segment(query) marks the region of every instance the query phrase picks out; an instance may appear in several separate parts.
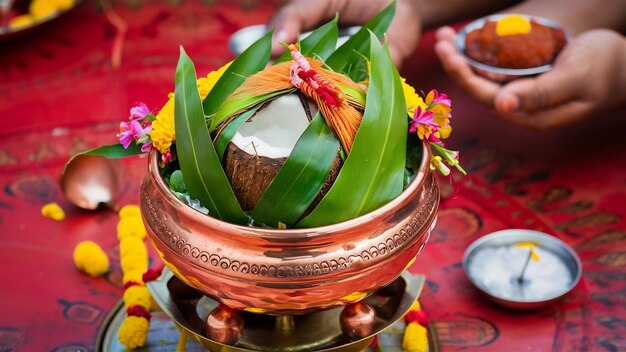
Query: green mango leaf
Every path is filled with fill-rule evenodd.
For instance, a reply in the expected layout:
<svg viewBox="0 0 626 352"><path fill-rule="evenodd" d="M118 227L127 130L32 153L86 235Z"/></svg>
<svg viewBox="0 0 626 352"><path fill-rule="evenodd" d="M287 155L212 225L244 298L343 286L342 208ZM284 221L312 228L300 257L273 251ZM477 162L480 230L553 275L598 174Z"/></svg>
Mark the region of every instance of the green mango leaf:
<svg viewBox="0 0 626 352"><path fill-rule="evenodd" d="M91 155L102 156L111 159L115 159L142 154L141 146L135 143L131 143L126 150L119 142L117 144L101 146L101 147L90 150L83 152L78 153L74 156L72 158L79 155Z"/></svg>
<svg viewBox="0 0 626 352"><path fill-rule="evenodd" d="M363 80L367 74L367 69L364 60L362 60L363 56L368 57L367 53L369 52L370 41L368 40L369 32L373 32L376 36L378 40L382 39L394 16L396 7L396 1L393 1L390 5L364 25L358 32L351 37L341 46L331 54L325 62L329 67L338 72L344 72L356 82ZM345 67L352 63L351 67Z"/></svg>
<svg viewBox="0 0 626 352"><path fill-rule="evenodd" d="M407 136L407 147L406 162L406 166L411 169L412 173L417 173L421 162L423 151L423 144L416 133L412 133Z"/></svg>
<svg viewBox="0 0 626 352"><path fill-rule="evenodd" d="M236 118L231 121L221 130L216 138L216 150L219 160L223 160L223 155L228 145L236 133L243 124L247 120L256 113L260 106L261 105L257 105L257 106L240 114Z"/></svg>
<svg viewBox="0 0 626 352"><path fill-rule="evenodd" d="M221 165L209 134L204 118L203 106L196 83L196 72L192 62L182 47L176 71L175 100L175 125L177 154L183 177L184 182L191 197L199 200L209 211L209 215L222 220L234 223L247 224L247 217L239 205Z"/></svg>
<svg viewBox="0 0 626 352"><path fill-rule="evenodd" d="M338 28L337 24L338 20L338 15L336 15L334 19L315 30L305 38L299 42L300 46L300 51L303 55L324 60L330 56L336 48L338 37ZM286 50L275 62L275 64L291 60L292 58L289 50Z"/></svg>
<svg viewBox="0 0 626 352"><path fill-rule="evenodd" d="M339 149L339 141L328 127L319 112L307 127L298 141L289 157L261 197L251 215L255 222L265 224L272 227L277 227L280 221L290 227L299 219L320 191L324 183Z"/></svg>
<svg viewBox="0 0 626 352"><path fill-rule="evenodd" d="M402 192L406 157L406 145L408 126L406 107L400 77L391 60L387 47L382 48L375 34L370 31L370 55L371 63L370 80L363 119L354 141L352 149L332 187L313 212L300 222L296 227L315 227L351 219L376 209L396 197Z"/></svg>
<svg viewBox="0 0 626 352"><path fill-rule="evenodd" d="M115 159L142 154L141 146L134 143L131 143L127 149L126 149L119 143L111 145L107 145L75 154L67 161L63 169L62 174L64 173L67 166L72 160L78 156L83 155L101 156L110 159Z"/></svg>
<svg viewBox="0 0 626 352"><path fill-rule="evenodd" d="M245 50L241 55L236 58L216 83L204 100L203 105L204 114L208 117L207 123L210 131L213 131L221 121L217 121L213 119L216 112L231 93L240 86L247 77L262 70L267 64L270 58L271 46L271 39L273 31L270 31Z"/></svg>
<svg viewBox="0 0 626 352"><path fill-rule="evenodd" d="M340 84L338 84L338 85L343 92L344 92L350 97L355 100L364 107L365 103L366 95L364 91L360 89L357 89Z"/></svg>
<svg viewBox="0 0 626 352"><path fill-rule="evenodd" d="M250 107L284 94L288 94L293 92L297 89L293 88L293 89L280 90L268 94L256 96L248 96L238 97L235 99L230 99L223 103L213 118L217 126L231 116Z"/></svg>

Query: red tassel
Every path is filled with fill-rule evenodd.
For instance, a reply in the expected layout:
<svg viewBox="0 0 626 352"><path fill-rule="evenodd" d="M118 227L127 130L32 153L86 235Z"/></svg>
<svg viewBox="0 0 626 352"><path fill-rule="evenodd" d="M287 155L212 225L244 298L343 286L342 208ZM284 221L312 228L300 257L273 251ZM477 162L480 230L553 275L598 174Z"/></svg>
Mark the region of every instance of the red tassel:
<svg viewBox="0 0 626 352"><path fill-rule="evenodd" d="M136 286L143 286L143 283L139 283L135 281L128 281L124 286L124 288L125 290L129 288L129 287Z"/></svg>
<svg viewBox="0 0 626 352"><path fill-rule="evenodd" d="M150 269L142 275L142 280L145 282L153 281L159 278L164 268L163 264L158 268L154 269Z"/></svg>
<svg viewBox="0 0 626 352"><path fill-rule="evenodd" d="M411 310L404 315L404 319L407 324L411 322L416 322L421 325L426 327L429 323L428 319L425 313L421 310Z"/></svg>
<svg viewBox="0 0 626 352"><path fill-rule="evenodd" d="M142 317L149 321L151 320L152 315L146 310L141 306L137 305L133 305L135 306L128 307L126 311L127 315L129 316L133 316Z"/></svg>

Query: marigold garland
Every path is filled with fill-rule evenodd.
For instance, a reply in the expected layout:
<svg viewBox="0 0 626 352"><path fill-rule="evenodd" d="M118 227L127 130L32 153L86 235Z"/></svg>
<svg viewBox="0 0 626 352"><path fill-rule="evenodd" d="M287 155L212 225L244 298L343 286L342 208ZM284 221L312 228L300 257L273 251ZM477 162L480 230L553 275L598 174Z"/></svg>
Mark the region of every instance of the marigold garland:
<svg viewBox="0 0 626 352"><path fill-rule="evenodd" d="M133 205L129 205L122 208L119 213L120 219L117 228L117 235L120 242L120 262L123 274L123 282L125 289L123 298L127 316L122 323L118 332L118 340L125 346L132 349L145 345L151 316L150 312L152 299L148 290L145 286L143 275L148 270L148 254L144 239L146 235L146 231L140 216L139 208Z"/></svg>
<svg viewBox="0 0 626 352"><path fill-rule="evenodd" d="M427 332L428 320L418 301L416 300L410 309L405 315L404 318L406 325L405 332L402 343L402 347L405 352L428 352L428 339Z"/></svg>

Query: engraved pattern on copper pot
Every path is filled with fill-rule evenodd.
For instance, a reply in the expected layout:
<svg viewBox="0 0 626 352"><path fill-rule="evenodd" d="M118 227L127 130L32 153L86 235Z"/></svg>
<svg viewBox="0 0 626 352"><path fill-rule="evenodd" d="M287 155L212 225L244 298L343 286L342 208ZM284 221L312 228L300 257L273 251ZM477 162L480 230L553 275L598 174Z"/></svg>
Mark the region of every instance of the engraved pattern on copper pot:
<svg viewBox="0 0 626 352"><path fill-rule="evenodd" d="M303 314L310 311L335 307L358 301L397 278L421 249L426 241L436 216L439 199L439 189L429 168L430 150L425 146L420 169L415 178L398 197L376 210L357 218L340 223L316 228L280 230L234 225L207 216L182 203L171 193L159 174L157 156L154 150L150 156L149 171L141 185L140 206L149 236L164 262L184 282L231 307L259 313L280 314Z"/></svg>

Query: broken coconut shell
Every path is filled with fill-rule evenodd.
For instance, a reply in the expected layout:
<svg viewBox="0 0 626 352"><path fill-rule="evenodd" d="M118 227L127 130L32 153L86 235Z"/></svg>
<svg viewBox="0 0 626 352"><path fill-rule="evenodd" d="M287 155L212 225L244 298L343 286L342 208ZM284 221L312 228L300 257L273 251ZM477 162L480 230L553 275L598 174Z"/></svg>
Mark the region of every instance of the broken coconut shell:
<svg viewBox="0 0 626 352"><path fill-rule="evenodd" d="M262 107L242 125L226 148L223 160L224 170L236 197L244 211L252 211L288 157L296 143L317 111L315 103L300 94L289 94L277 98ZM330 171L320 191L303 216L311 212L331 187L338 174L343 163L339 151Z"/></svg>

